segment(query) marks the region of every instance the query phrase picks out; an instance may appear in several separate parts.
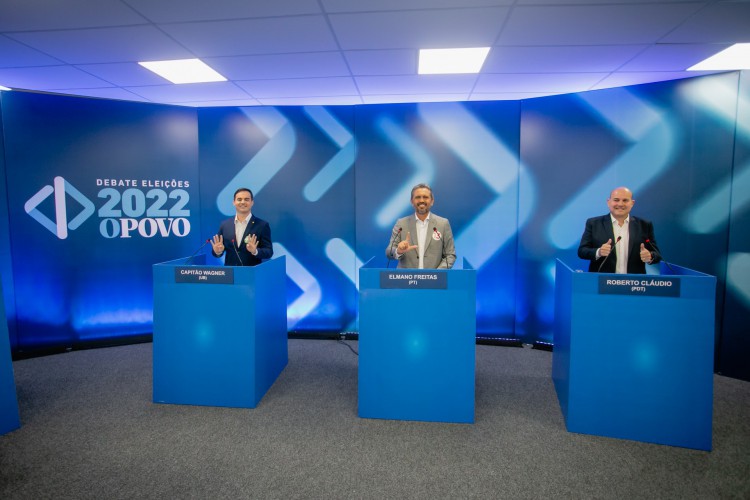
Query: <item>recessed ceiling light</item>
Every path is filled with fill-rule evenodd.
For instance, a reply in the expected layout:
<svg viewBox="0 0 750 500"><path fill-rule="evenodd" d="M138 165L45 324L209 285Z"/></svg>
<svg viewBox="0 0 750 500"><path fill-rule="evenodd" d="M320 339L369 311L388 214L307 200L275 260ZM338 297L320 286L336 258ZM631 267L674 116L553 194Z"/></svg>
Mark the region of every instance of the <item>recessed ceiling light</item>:
<svg viewBox="0 0 750 500"><path fill-rule="evenodd" d="M11 89L4 86L0 85L0 91L10 91Z"/></svg>
<svg viewBox="0 0 750 500"><path fill-rule="evenodd" d="M227 79L198 59L186 59L182 60L171 60L161 61L139 62L139 64L175 84L212 82L225 81Z"/></svg>
<svg viewBox="0 0 750 500"><path fill-rule="evenodd" d="M489 52L490 47L481 47L477 48L430 49L420 49L418 74L444 74L475 73L479 72Z"/></svg>
<svg viewBox="0 0 750 500"><path fill-rule="evenodd" d="M706 59L687 69L689 71L724 70L737 70L750 69L750 43L738 43Z"/></svg>

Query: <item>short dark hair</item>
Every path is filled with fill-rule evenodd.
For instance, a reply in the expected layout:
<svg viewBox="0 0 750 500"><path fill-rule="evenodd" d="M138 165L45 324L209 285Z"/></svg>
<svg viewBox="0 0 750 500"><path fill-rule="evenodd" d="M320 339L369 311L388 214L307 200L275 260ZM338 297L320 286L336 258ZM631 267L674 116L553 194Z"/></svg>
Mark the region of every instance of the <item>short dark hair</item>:
<svg viewBox="0 0 750 500"><path fill-rule="evenodd" d="M250 193L251 200L254 200L254 196L252 192L249 188L241 187L242 188L238 188L234 193L233 200L237 198L236 197L239 192L246 191Z"/></svg>
<svg viewBox="0 0 750 500"><path fill-rule="evenodd" d="M433 199L433 195L432 190L430 186L424 183L421 183L414 186L411 191L411 198L413 198L415 190L420 189L426 189L430 191L430 195Z"/></svg>

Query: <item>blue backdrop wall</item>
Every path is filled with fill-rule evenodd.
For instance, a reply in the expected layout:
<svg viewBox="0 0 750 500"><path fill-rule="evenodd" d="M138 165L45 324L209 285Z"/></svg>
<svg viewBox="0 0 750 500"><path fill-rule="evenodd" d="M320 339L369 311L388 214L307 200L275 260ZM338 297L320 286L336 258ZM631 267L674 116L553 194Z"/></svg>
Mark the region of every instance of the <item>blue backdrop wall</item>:
<svg viewBox="0 0 750 500"><path fill-rule="evenodd" d="M7 245L11 258L15 327L14 349L30 349L150 331L152 318L152 285L150 264L182 255L195 248L198 241L191 227L192 215L199 213L198 196L197 128L195 111L180 108L15 92L2 94L6 192L10 235Z"/></svg>
<svg viewBox="0 0 750 500"><path fill-rule="evenodd" d="M746 322L750 299L750 239L740 227L747 227L750 168L750 93L746 73L730 73L686 80L521 101L406 104L334 107L186 108L14 92L0 94L3 140L0 223L0 260L14 351L151 332L151 264L192 253L215 232L221 219L233 215L232 194L239 185L252 188L257 198L253 212L271 223L276 254L288 256L288 329L300 332L357 330L357 268L372 257L385 266L385 248L395 219L410 212L409 191L418 181L432 184L435 196L434 212L451 219L459 257L477 269L477 334L511 337L527 342L551 341L555 257L583 267L575 252L586 218L605 213L608 190L623 183L635 190L635 213L655 222L657 239L667 260L718 276L721 284L717 297L719 369L727 374L750 378L742 361L750 352Z"/></svg>

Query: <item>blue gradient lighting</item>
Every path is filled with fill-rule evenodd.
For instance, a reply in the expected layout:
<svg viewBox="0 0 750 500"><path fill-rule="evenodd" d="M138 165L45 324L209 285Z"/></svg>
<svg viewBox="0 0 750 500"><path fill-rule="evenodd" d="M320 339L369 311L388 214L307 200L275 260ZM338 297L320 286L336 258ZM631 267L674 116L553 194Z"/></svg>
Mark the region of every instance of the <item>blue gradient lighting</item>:
<svg viewBox="0 0 750 500"><path fill-rule="evenodd" d="M287 249L284 245L279 242L274 242L274 257L286 256L286 266L287 274L292 281L302 290L302 294L291 304L287 308L287 325L290 330L309 314L319 306L322 295L321 286L310 271L305 268Z"/></svg>
<svg viewBox="0 0 750 500"><path fill-rule="evenodd" d="M652 344L645 342L641 342L633 347L631 354L633 357L633 364L644 377L651 377L653 373L657 371L659 365L658 352Z"/></svg>
<svg viewBox="0 0 750 500"><path fill-rule="evenodd" d="M441 139L445 144L467 167L473 171L486 187L496 194L496 199L488 204L484 209L456 238L456 246L464 249L464 256L475 269L479 269L499 250L516 235L517 187L519 164L518 156L513 149L508 147L485 125L460 103L418 104L418 110L422 119ZM495 227L493 231L485 231L488 226Z"/></svg>
<svg viewBox="0 0 750 500"><path fill-rule="evenodd" d="M197 326L194 332L196 341L196 343L207 350L208 350L215 344L216 336L216 330L213 324L214 323L207 318L200 322ZM240 329L242 326L238 326Z"/></svg>
<svg viewBox="0 0 750 500"><path fill-rule="evenodd" d="M74 329L79 332L84 332L93 330L106 329L107 331L116 330L127 330L133 327L142 327L150 329L153 321L153 313L151 308L137 309L112 309L111 306L107 309L103 309L98 312L84 311L86 308L75 308L72 324Z"/></svg>
<svg viewBox="0 0 750 500"><path fill-rule="evenodd" d="M737 297L748 307L750 307L750 253L738 253L731 253L728 258L727 275L727 282L730 288L735 292Z"/></svg>
<svg viewBox="0 0 750 500"><path fill-rule="evenodd" d="M682 221L687 228L699 234L708 234L719 230L731 215L740 213L750 206L750 162L736 168L733 178L724 180L720 185L702 198L683 216ZM731 206L729 207L731 197Z"/></svg>
<svg viewBox="0 0 750 500"><path fill-rule="evenodd" d="M353 167L356 155L356 141L351 132L324 107L314 106L308 106L303 109L308 116L340 149L329 161L307 184L303 190L304 197L309 201L313 202L317 201L348 171Z"/></svg>
<svg viewBox="0 0 750 500"><path fill-rule="evenodd" d="M220 192L217 198L217 206L223 215L231 216L235 214L235 208L233 204L233 195L238 186L249 187L256 196L270 180L284 167L291 158L296 148L296 135L293 125L274 107L260 107L258 108L242 108L242 112L270 139L254 157L249 160L245 165L227 184Z"/></svg>
<svg viewBox="0 0 750 500"><path fill-rule="evenodd" d="M743 211L750 203L750 162L735 168L733 177L727 177L716 187L694 203L684 214L681 221L685 227L695 233L708 234L718 231L727 221L730 215ZM731 85L732 81L728 79L710 78L693 81L682 89L683 95L718 119L729 130L736 130L737 140L750 141L750 122L737 119L737 109L750 109L750 104L744 96L737 97L736 87Z"/></svg>
<svg viewBox="0 0 750 500"><path fill-rule="evenodd" d="M354 251L343 239L335 238L328 241L325 246L326 255L329 259L355 286L359 291L358 274L358 270L363 264Z"/></svg>
<svg viewBox="0 0 750 500"><path fill-rule="evenodd" d="M414 168L415 172L410 179L399 188L390 199L386 201L382 209L375 216L376 225L381 228L387 228L396 220L410 207L411 191L412 187L418 183L432 183L435 175L435 165L428 151L424 148L389 116L382 116L377 121L376 126L383 136L387 140L395 147Z"/></svg>
<svg viewBox="0 0 750 500"><path fill-rule="evenodd" d="M61 283L49 282L45 283L41 280L32 281L20 281L16 283L17 313L19 321L59 326L66 325L69 314L66 301L62 299L66 293ZM22 297L33 297L33 300L22 302Z"/></svg>
<svg viewBox="0 0 750 500"><path fill-rule="evenodd" d="M750 123L745 123L737 120L738 97L736 80L724 78L703 78L690 81L679 89L680 94L689 101L695 104L711 114L732 131L735 127L746 136L750 136ZM748 105L741 96L740 107Z"/></svg>
<svg viewBox="0 0 750 500"><path fill-rule="evenodd" d="M583 221L592 216L606 213L606 200L614 187L625 185L632 190L635 198L652 183L667 172L675 155L676 145L679 140L679 129L670 117L660 113L646 101L623 89L615 89L611 92L600 91L609 95L608 99L578 96L606 121L605 125L620 136L633 139L631 146L609 164L602 167L599 174L587 184L551 219L546 230L551 246L560 249L572 248L578 243ZM622 118L619 111L626 106L630 109Z"/></svg>
<svg viewBox="0 0 750 500"><path fill-rule="evenodd" d="M417 361L424 358L426 354L429 350L426 345L426 336L424 332L418 330L416 331L407 331L404 336L405 350L409 355L412 360Z"/></svg>

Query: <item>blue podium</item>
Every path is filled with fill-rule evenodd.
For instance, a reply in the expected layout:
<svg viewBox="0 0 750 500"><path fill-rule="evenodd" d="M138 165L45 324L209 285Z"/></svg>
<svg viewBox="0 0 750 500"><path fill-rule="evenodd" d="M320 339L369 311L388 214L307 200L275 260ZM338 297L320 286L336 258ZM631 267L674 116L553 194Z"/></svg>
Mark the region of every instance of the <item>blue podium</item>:
<svg viewBox="0 0 750 500"><path fill-rule="evenodd" d="M391 269L371 267L372 259L359 270L360 299L359 305L358 416L366 418L467 423L474 423L476 316L476 271L468 269L437 270Z"/></svg>
<svg viewBox="0 0 750 500"><path fill-rule="evenodd" d="M186 258L153 265L154 298L153 345L153 402L158 403L255 408L288 363L286 316L286 257L275 258L253 267L204 266L205 256L201 255L194 259Z"/></svg>
<svg viewBox="0 0 750 500"><path fill-rule="evenodd" d="M675 265L668 268L661 263L661 275L627 275L588 273L573 269L558 259L556 265L555 320L552 376L568 431L710 451L712 443L713 370L715 299L716 278Z"/></svg>
<svg viewBox="0 0 750 500"><path fill-rule="evenodd" d="M8 433L19 428L20 423L17 398L10 349L9 333L8 329L3 298L2 286L0 282L0 435Z"/></svg>

